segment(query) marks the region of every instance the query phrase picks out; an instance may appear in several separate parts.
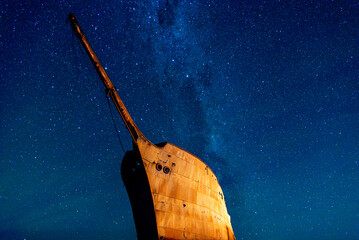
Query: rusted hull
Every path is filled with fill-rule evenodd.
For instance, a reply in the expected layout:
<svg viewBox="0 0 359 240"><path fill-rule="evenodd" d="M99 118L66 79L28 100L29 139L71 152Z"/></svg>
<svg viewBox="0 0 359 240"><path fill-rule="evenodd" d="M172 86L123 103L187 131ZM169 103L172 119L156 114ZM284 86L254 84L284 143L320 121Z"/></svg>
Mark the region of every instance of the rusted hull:
<svg viewBox="0 0 359 240"><path fill-rule="evenodd" d="M68 18L75 34L81 42L106 89L106 93L111 97L131 136L134 144L134 150L126 153L121 167L122 175L131 203L138 236L139 239L197 239L230 240L235 239L221 188L215 176L209 167L195 156L180 148L168 143L158 146L154 145L146 139L133 121L116 90L80 28L74 15L70 13Z"/></svg>
<svg viewBox="0 0 359 240"><path fill-rule="evenodd" d="M235 239L221 188L216 177L209 167L199 159L193 155L180 148L168 143L160 147L156 146L145 139L139 138L137 142L138 149L137 148L132 152L137 152L131 160L135 162L131 164L126 163L128 159L122 163L127 165L126 171L138 171L137 180L131 179L138 182L134 183L124 179L129 175L125 171L124 164L122 167L122 173L127 190L131 201L138 237L140 239L231 239ZM148 228L149 225L154 226L155 231ZM137 199L141 197L142 205ZM139 179L145 183L138 183ZM146 209L145 211L143 205L147 205Z"/></svg>

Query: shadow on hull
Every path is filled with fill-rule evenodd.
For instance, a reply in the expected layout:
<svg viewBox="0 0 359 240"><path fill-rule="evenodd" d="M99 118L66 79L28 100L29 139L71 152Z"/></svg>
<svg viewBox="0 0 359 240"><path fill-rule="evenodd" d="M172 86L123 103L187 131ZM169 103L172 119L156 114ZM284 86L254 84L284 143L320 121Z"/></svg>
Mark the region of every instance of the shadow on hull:
<svg viewBox="0 0 359 240"><path fill-rule="evenodd" d="M127 191L130 201L137 233L137 237L139 240L152 239L159 239L157 229L154 207L152 196L148 180L145 169L143 165L141 157L137 147L131 151L127 151L122 161L121 168L121 175Z"/></svg>

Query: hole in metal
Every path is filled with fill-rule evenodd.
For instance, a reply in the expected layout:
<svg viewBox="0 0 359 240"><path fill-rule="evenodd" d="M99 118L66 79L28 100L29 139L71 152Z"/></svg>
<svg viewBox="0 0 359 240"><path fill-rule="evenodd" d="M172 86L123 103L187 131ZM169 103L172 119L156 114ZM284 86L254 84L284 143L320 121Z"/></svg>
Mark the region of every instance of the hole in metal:
<svg viewBox="0 0 359 240"><path fill-rule="evenodd" d="M162 169L162 165L158 163L156 165L156 170L161 171Z"/></svg>
<svg viewBox="0 0 359 240"><path fill-rule="evenodd" d="M165 166L163 169L163 171L166 175L167 174L171 171L170 170L169 168Z"/></svg>

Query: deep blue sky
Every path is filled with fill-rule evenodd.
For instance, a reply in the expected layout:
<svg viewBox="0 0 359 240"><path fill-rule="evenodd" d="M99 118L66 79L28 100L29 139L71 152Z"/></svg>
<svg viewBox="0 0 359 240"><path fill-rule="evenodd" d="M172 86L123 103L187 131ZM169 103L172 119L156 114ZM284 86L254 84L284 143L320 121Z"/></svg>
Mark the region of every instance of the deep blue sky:
<svg viewBox="0 0 359 240"><path fill-rule="evenodd" d="M186 149L206 162L219 178L237 239L254 240L359 240L359 3L355 1L187 1L180 0L140 1L13 1L3 0L0 5L0 122L0 239L134 239L136 235L129 201L120 176L120 163L124 154L115 133L101 82L65 21L69 12L76 14L81 26L139 128L154 143L167 141ZM120 135L126 150L132 149L131 138L116 116Z"/></svg>

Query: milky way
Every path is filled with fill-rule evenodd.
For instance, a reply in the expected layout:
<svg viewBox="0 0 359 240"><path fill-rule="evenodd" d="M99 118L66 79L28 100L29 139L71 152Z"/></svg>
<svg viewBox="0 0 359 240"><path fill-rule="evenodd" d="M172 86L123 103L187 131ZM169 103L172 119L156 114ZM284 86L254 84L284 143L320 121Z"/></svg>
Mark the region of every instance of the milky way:
<svg viewBox="0 0 359 240"><path fill-rule="evenodd" d="M359 4L355 1L191 1L171 0L163 1L6 1L0 3L0 77L0 239L136 239L136 233L130 204L120 176L121 159L124 155L114 129L103 86L86 55L66 22L67 15L71 12L77 16L79 23L137 125L152 143L169 142L189 151L207 163L217 176L222 187L235 234L237 239L256 240L359 239ZM132 149L131 139L121 120L115 115L117 127L126 151Z"/></svg>

